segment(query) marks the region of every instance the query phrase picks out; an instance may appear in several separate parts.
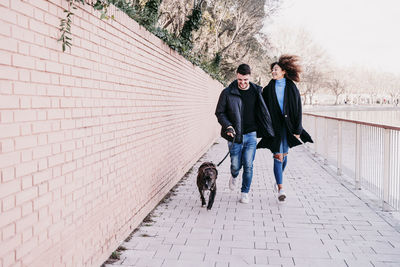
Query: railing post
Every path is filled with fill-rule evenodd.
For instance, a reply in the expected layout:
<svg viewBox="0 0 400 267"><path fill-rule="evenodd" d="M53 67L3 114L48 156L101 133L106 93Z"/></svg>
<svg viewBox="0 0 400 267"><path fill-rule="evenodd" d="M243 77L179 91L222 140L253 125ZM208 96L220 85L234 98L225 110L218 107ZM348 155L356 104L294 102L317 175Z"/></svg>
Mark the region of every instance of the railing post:
<svg viewBox="0 0 400 267"><path fill-rule="evenodd" d="M382 187L383 191L382 208L385 212L389 210L389 188L390 168L390 145L391 147L390 129L384 129L384 143L383 164L383 174Z"/></svg>
<svg viewBox="0 0 400 267"><path fill-rule="evenodd" d="M314 121L315 137L315 149L314 154L315 158L317 156L318 144L319 142L317 132L318 132L317 129L317 118L319 117L315 116L314 115L315 121Z"/></svg>
<svg viewBox="0 0 400 267"><path fill-rule="evenodd" d="M339 120L338 123L338 132L337 149L337 175L341 176L342 174L342 121Z"/></svg>
<svg viewBox="0 0 400 267"><path fill-rule="evenodd" d="M324 164L327 165L328 163L328 145L329 141L328 136L328 119L326 118L324 118L325 122L325 126L324 141Z"/></svg>
<svg viewBox="0 0 400 267"><path fill-rule="evenodd" d="M360 124L356 124L356 138L355 165L355 189L361 189L360 176L361 178L361 126Z"/></svg>

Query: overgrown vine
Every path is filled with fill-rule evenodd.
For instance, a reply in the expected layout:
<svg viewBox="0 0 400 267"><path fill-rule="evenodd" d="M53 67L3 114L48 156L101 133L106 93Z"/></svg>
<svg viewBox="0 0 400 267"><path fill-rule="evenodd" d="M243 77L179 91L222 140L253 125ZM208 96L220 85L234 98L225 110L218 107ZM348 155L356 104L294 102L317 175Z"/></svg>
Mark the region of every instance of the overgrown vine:
<svg viewBox="0 0 400 267"><path fill-rule="evenodd" d="M193 46L192 41L192 32L198 30L201 24L202 12L201 4L204 0L200 0L194 7L191 14L187 18L181 31L180 36L176 36L157 26L159 8L162 0L148 0L144 6L140 5L139 1L119 0L64 0L68 2L68 9L64 9L65 17L61 20L59 29L61 33L59 40L62 44L62 49L64 53L67 47L71 49L72 36L71 31L72 16L75 14L71 11L77 8L77 4L85 5L86 4L92 6L94 10L101 12L100 19L114 19L114 15L108 15L108 9L111 4L118 8L162 40L192 63L199 66L217 80L224 82L219 73L219 60L210 63L206 62L201 62L199 55L195 55L191 50Z"/></svg>
<svg viewBox="0 0 400 267"><path fill-rule="evenodd" d="M73 1L72 0L68 2L68 9L64 9L64 13L66 14L66 18L61 19L60 26L59 31L60 29L61 34L60 38L57 40L62 42L62 49L64 53L67 47L71 48L71 44L70 41L72 40L71 35L71 18L74 13L70 10L72 9L76 9L76 6L75 6Z"/></svg>
<svg viewBox="0 0 400 267"><path fill-rule="evenodd" d="M200 28L201 24L202 13L201 6L199 5L193 8L192 12L188 17L183 26L180 36L183 40L183 41L187 43L191 46L192 44L192 33Z"/></svg>
<svg viewBox="0 0 400 267"><path fill-rule="evenodd" d="M141 19L140 17L139 23L148 27L154 27L158 19L159 8L161 3L161 0L150 0L148 1L147 1L143 10L143 15Z"/></svg>

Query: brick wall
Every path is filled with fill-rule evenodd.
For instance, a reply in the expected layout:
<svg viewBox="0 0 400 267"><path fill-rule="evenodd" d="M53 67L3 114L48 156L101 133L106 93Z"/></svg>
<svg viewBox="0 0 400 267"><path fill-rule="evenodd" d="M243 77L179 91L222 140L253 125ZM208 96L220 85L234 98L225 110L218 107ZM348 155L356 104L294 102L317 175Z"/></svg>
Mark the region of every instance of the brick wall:
<svg viewBox="0 0 400 267"><path fill-rule="evenodd" d="M58 27L65 5L65 0L0 0L0 112L0 167L1 173L0 196L0 266L98 266L104 261L190 168L209 147L218 135L218 126L214 114L215 105L222 86L176 53L121 12L111 10L116 16L115 21L104 21L88 7L77 9L73 18L73 46L71 51L61 52Z"/></svg>

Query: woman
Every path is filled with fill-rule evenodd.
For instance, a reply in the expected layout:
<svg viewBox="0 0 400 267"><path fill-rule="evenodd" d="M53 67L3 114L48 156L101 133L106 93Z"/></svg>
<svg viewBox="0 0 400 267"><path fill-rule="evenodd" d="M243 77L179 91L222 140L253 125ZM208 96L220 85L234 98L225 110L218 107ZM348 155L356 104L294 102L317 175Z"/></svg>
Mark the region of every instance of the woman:
<svg viewBox="0 0 400 267"><path fill-rule="evenodd" d="M298 57L293 55L282 55L277 62L272 63L270 67L272 72L272 79L269 83L263 90L263 97L271 116L272 124L275 133L275 137L264 138L258 143L257 148L269 148L273 154L274 164L274 173L278 190L278 197L279 201L284 201L286 197L283 187L283 172L287 164L287 156L289 148L299 145L306 142L313 142L310 136L302 127L302 110L300 94L294 82L300 82L300 77L301 69L298 63Z"/></svg>

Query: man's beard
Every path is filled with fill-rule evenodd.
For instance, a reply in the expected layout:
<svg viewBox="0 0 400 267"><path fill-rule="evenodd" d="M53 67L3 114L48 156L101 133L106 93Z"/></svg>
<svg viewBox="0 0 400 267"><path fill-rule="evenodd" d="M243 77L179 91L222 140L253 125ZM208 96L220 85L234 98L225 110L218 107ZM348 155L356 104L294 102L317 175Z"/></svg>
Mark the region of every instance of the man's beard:
<svg viewBox="0 0 400 267"><path fill-rule="evenodd" d="M249 84L245 84L243 88L239 83L239 88L242 89L247 89L249 86Z"/></svg>

